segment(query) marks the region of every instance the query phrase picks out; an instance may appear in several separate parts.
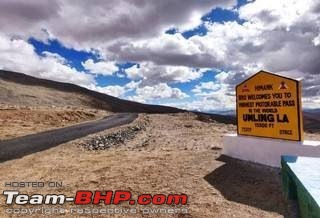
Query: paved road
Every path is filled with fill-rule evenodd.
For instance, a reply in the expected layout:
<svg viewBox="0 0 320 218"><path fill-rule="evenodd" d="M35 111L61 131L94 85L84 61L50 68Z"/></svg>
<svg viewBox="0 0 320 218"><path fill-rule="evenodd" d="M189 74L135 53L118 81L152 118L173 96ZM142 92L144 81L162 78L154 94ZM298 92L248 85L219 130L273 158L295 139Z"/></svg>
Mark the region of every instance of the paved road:
<svg viewBox="0 0 320 218"><path fill-rule="evenodd" d="M6 161L22 157L29 154L45 150L63 143L94 133L110 128L130 123L137 118L138 115L134 113L125 113L121 114L117 114L106 117L100 120L93 121L53 130L43 132L25 136L4 141L0 141L0 163Z"/></svg>

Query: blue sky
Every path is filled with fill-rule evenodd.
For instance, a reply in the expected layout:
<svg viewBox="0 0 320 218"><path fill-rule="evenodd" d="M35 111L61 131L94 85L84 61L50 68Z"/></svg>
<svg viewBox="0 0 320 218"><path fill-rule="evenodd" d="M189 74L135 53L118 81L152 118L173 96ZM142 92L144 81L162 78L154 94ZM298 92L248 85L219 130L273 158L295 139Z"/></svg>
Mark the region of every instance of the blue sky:
<svg viewBox="0 0 320 218"><path fill-rule="evenodd" d="M144 2L145 5L135 5L130 0L100 2L96 4L81 0L76 4L66 0L63 4L58 0L29 0L27 4L20 4L18 0L7 2L0 2L0 69L17 71L38 77L71 83L121 98L153 104L166 104L192 110L209 111L234 109L235 105L234 89L235 85L261 69L296 78L304 78L303 95L304 107L315 108L320 106L320 91L319 71L320 45L319 2L315 0L257 0L253 1L239 0L175 1L166 0L160 1L152 0ZM16 11L24 11L23 15ZM302 58L297 59L296 53Z"/></svg>

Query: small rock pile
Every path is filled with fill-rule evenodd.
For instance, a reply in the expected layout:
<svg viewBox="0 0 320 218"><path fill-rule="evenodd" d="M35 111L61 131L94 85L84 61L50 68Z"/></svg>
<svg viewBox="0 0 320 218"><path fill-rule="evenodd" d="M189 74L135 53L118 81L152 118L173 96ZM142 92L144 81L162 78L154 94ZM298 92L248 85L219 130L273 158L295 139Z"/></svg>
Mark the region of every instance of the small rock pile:
<svg viewBox="0 0 320 218"><path fill-rule="evenodd" d="M124 144L125 142L126 141L131 140L141 131L146 129L146 127L142 124L136 124L138 125L128 127L124 129L122 129L116 132L108 134L109 135L98 136L91 139L81 144L80 147L84 150L91 151L106 150L113 147L117 147Z"/></svg>

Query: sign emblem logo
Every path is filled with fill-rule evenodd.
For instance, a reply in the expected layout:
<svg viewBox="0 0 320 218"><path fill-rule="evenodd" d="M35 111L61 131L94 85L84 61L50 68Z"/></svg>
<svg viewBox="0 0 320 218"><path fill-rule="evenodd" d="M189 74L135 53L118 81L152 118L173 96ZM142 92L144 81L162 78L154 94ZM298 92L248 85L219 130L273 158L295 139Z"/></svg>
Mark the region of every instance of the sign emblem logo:
<svg viewBox="0 0 320 218"><path fill-rule="evenodd" d="M249 92L250 91L246 84L245 84L242 89L242 92Z"/></svg>
<svg viewBox="0 0 320 218"><path fill-rule="evenodd" d="M288 89L288 87L284 81L281 81L280 85L278 89Z"/></svg>

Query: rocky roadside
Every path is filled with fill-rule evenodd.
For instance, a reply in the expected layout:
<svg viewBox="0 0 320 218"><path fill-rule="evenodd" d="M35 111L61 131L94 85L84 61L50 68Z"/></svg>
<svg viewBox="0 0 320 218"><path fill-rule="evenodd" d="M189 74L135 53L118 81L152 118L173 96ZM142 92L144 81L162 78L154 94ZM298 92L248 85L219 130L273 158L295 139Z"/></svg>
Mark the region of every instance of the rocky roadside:
<svg viewBox="0 0 320 218"><path fill-rule="evenodd" d="M147 130L146 129L147 121L143 121L131 126L126 127L115 132L110 133L105 135L99 135L89 139L80 144L80 149L86 151L96 151L107 150L111 148L116 148L120 146L125 144L125 142L134 139L139 132Z"/></svg>

